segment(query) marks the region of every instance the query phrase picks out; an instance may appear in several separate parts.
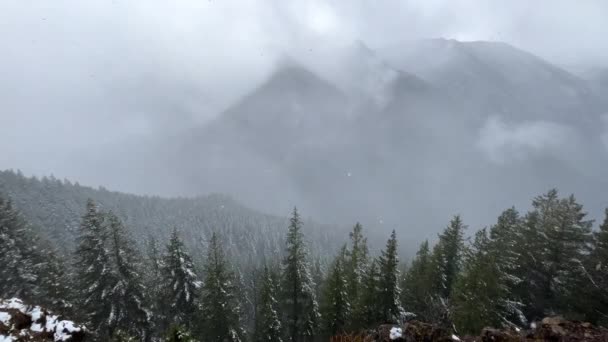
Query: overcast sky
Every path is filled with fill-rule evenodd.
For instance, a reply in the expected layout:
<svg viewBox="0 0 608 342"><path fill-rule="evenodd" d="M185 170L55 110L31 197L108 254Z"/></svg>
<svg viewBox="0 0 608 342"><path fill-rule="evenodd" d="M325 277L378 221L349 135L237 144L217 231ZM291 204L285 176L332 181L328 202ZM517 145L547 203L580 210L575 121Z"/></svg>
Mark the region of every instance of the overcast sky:
<svg viewBox="0 0 608 342"><path fill-rule="evenodd" d="M295 1L245 0L128 0L1 0L0 8L0 168L21 168L27 172L46 173L45 160L60 159L69 150L113 142L129 136L185 126L211 118L266 77L279 57L289 55L313 65L317 50L337 50L360 39L372 48L395 45L410 39L442 37L464 40L498 40L507 42L559 64L588 67L605 67L601 61L608 61L608 0L567 1L506 1L422 0L418 1L326 0Z"/></svg>

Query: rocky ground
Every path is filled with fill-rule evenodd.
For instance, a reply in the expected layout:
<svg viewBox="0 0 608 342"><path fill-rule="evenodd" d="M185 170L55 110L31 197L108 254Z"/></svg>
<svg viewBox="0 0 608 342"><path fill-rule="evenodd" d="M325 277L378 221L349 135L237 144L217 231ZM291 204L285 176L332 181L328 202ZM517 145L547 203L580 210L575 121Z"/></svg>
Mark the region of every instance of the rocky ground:
<svg viewBox="0 0 608 342"><path fill-rule="evenodd" d="M0 342L25 341L62 341L77 342L84 341L85 335L85 329L68 320L62 320L56 315L54 315L39 306L33 306L27 305L17 298L6 300L0 300Z"/></svg>
<svg viewBox="0 0 608 342"><path fill-rule="evenodd" d="M519 342L544 341L567 342L571 341L608 342L608 329L594 326L588 322L569 321L559 317L547 317L531 326L535 327L527 330L505 330L490 328L486 328L481 331L479 336L457 336L450 330L441 328L430 324L417 321L410 321L399 327L391 325L382 325L374 332L358 339L362 341L405 342L437 342L458 341L481 342Z"/></svg>

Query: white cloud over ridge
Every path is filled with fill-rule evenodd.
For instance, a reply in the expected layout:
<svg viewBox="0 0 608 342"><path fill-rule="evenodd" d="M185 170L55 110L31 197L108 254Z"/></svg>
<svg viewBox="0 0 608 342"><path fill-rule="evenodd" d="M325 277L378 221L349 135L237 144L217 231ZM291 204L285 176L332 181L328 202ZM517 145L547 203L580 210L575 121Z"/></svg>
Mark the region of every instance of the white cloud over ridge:
<svg viewBox="0 0 608 342"><path fill-rule="evenodd" d="M559 157L565 155L565 152L569 150L568 146L576 139L576 133L574 129L564 124L548 121L529 121L518 123L506 123L500 116L490 116L480 130L478 142L478 146L488 159L494 163L503 164L508 162L525 160L527 158L535 155L548 154Z"/></svg>

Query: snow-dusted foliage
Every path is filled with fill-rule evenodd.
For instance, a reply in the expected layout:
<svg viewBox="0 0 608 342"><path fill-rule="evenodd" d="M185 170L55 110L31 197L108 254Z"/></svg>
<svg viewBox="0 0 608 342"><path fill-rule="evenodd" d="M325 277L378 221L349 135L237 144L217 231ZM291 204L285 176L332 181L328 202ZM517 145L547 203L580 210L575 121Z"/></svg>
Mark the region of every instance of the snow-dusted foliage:
<svg viewBox="0 0 608 342"><path fill-rule="evenodd" d="M199 292L202 284L195 271L193 262L191 256L186 250L184 245L178 233L177 229L174 229L163 257L162 270L162 281L163 285L162 294L163 307L167 314L168 319L173 321L173 323L182 324L189 328L191 328L199 309Z"/></svg>
<svg viewBox="0 0 608 342"><path fill-rule="evenodd" d="M66 313L71 309L70 299L65 296L70 292L68 284L69 280L63 271L63 259L58 256L53 248L45 241L39 239L32 227L28 224L10 200L5 199L0 194L0 298L18 297L28 301L39 303L60 313Z"/></svg>
<svg viewBox="0 0 608 342"><path fill-rule="evenodd" d="M85 317L87 324L101 339L111 337L118 332L144 336L148 318L145 306L146 301L140 272L140 257L120 220L113 214L100 212L93 201L89 200L87 204L87 209L82 221L78 248L76 252L77 263L76 268L77 272L79 300L78 311Z"/></svg>
<svg viewBox="0 0 608 342"><path fill-rule="evenodd" d="M382 306L382 320L386 322L400 323L403 319L405 310L403 308L401 302L401 291L399 281L400 276L399 267L399 261L397 253L397 240L395 230L393 230L385 248L378 259L380 275L379 280L379 286L380 290L378 299Z"/></svg>
<svg viewBox="0 0 608 342"><path fill-rule="evenodd" d="M240 342L243 338L244 332L241 326L241 298L236 297L235 275L231 272L220 243L217 234L214 233L211 237L207 259L204 266L204 282L201 290L201 317L203 324L202 332L206 336L208 341L227 342Z"/></svg>
<svg viewBox="0 0 608 342"><path fill-rule="evenodd" d="M290 222L286 242L286 255L283 260L282 281L282 288L283 318L286 323L286 327L288 335L292 341L310 338L316 334L319 326L320 316L316 297L314 289L314 283L311 276L308 252L304 240L302 230L302 222L295 207Z"/></svg>
<svg viewBox="0 0 608 342"><path fill-rule="evenodd" d="M80 230L79 244L76 253L76 271L78 275L78 290L79 298L78 307L88 326L94 331L108 333L114 313L112 300L109 296L117 282L116 275L110 263L110 257L106 244L107 232L103 222L103 217L98 211L97 207L93 201L89 200L86 207L86 212L82 219Z"/></svg>
<svg viewBox="0 0 608 342"><path fill-rule="evenodd" d="M262 278L262 282L259 300L260 300L260 304L256 314L255 330L254 339L259 342L282 342L282 328L279 313L278 314L279 305L275 297L276 293L275 289L277 285L275 283L267 266L265 264Z"/></svg>
<svg viewBox="0 0 608 342"><path fill-rule="evenodd" d="M348 326L352 318L352 299L349 295L348 290L348 284L346 276L347 250L345 244L342 248L330 268L324 288L321 304L321 312L323 319L323 328L330 336L347 331Z"/></svg>
<svg viewBox="0 0 608 342"><path fill-rule="evenodd" d="M61 341L74 342L83 341L86 331L84 327L77 324L72 321L59 319L60 317L49 312L39 306L26 305L19 298L11 298L13 299L0 300L0 341L27 341L31 340L40 341Z"/></svg>
<svg viewBox="0 0 608 342"><path fill-rule="evenodd" d="M79 229L86 200L90 197L104 211L113 211L121 220L139 246L143 246L146 239L152 235L162 246L170 239L172 229L177 227L185 246L196 263L202 263L206 255L208 241L214 231L222 235L225 243L223 247L232 262L242 269L253 266L261 267L262 260L279 258L284 245L284 231L289 222L287 218L269 215L248 208L228 196L217 194L192 198L167 198L139 196L83 186L72 182L59 180L53 177L37 178L28 178L19 173L10 171L0 171L0 193L13 199L14 203L36 230L39 236L51 242L61 255L71 255L78 243ZM346 230L336 226L322 225L307 221L303 229L310 242L311 254L324 256L340 247Z"/></svg>

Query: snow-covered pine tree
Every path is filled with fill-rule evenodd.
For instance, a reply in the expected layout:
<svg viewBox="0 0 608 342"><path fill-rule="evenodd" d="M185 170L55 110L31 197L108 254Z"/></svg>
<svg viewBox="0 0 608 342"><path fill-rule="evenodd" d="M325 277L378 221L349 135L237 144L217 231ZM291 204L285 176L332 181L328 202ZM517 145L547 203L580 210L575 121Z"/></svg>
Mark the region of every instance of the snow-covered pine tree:
<svg viewBox="0 0 608 342"><path fill-rule="evenodd" d="M348 288L348 295L351 300L356 302L360 295L360 291L364 274L369 261L367 239L363 235L363 228L361 224L357 222L349 234L351 245L349 252L345 261L344 269Z"/></svg>
<svg viewBox="0 0 608 342"><path fill-rule="evenodd" d="M526 325L527 321L522 310L524 306L522 297L519 294L518 290L524 286L522 278L522 263L524 263L524 252L521 247L527 244L524 237L524 222L515 208L510 208L502 212L495 225L491 227L489 235L490 242L489 246L493 261L497 271L497 279L502 290L502 296L496 298L494 310L500 318L500 326L517 326L521 327Z"/></svg>
<svg viewBox="0 0 608 342"><path fill-rule="evenodd" d="M250 289L250 280L256 276L255 271L245 272L241 271L241 268L231 263L229 265L229 274L231 274L233 279L233 297L238 299L239 310L238 311L239 325L242 332L242 338L246 340L248 339L246 335L253 331L255 319L255 299L254 301L255 294ZM225 255L224 258L232 261L233 259Z"/></svg>
<svg viewBox="0 0 608 342"><path fill-rule="evenodd" d="M140 271L142 267L141 258L134 242L128 235L125 227L118 217L110 211L106 216L107 229L109 234L108 243L109 256L116 276L116 284L112 289L110 293L113 302L111 316L108 320L112 322L111 327L112 331L120 331L127 335L140 337L144 341L148 333L149 313L146 307L147 298Z"/></svg>
<svg viewBox="0 0 608 342"><path fill-rule="evenodd" d="M472 247L465 247L463 269L454 286L451 303L452 307L452 320L459 334L478 334L484 326L500 327L505 325L504 312L502 312L502 305L508 295L507 290L503 283L503 279L497 266L498 255L494 253L486 229L482 229L476 233Z"/></svg>
<svg viewBox="0 0 608 342"><path fill-rule="evenodd" d="M397 242L395 229L387 242L386 248L379 257L379 269L380 273L379 284L380 291L378 300L382 308L382 320L387 323L398 323L402 321L404 312L400 302L401 296L401 290L399 284L399 262L397 252Z"/></svg>
<svg viewBox="0 0 608 342"><path fill-rule="evenodd" d="M321 258L318 256L315 257L311 272L312 272L312 277L314 284L314 291L316 298L320 298L322 294L322 286L325 281L325 277L324 266L321 262Z"/></svg>
<svg viewBox="0 0 608 342"><path fill-rule="evenodd" d="M162 330L163 324L167 319L165 311L162 305L163 290L162 257L158 242L153 236L149 236L146 241L146 258L144 259L144 263L146 271L143 278L148 298L147 304L150 312L150 332L153 336L157 336L166 332Z"/></svg>
<svg viewBox="0 0 608 342"><path fill-rule="evenodd" d="M240 306L239 299L235 297L234 274L230 271L230 267L227 262L221 245L220 244L216 233L214 232L210 240L208 253L204 268L204 280L201 299L202 305L201 316L202 314L202 331L206 341L225 342L236 342L242 340L244 333L241 326L240 313Z"/></svg>
<svg viewBox="0 0 608 342"><path fill-rule="evenodd" d="M431 259L431 286L433 286L435 295L445 299L450 299L452 288L457 276L460 271L462 262L462 255L464 247L464 231L466 227L463 223L459 215L456 215L445 229L439 236L439 241L434 247Z"/></svg>
<svg viewBox="0 0 608 342"><path fill-rule="evenodd" d="M33 257L32 247L28 240L29 234L27 230L27 224L12 205L11 201L0 197L0 244L2 250L0 254L0 297L6 298L17 297L27 301L37 300L40 294L40 290L37 284L36 266Z"/></svg>
<svg viewBox="0 0 608 342"><path fill-rule="evenodd" d="M407 310L417 315L419 319L424 320L427 307L427 303L431 287L429 280L429 275L431 258L428 240L421 244L415 257L405 275L402 291L402 300L403 304Z"/></svg>
<svg viewBox="0 0 608 342"><path fill-rule="evenodd" d="M271 273L265 264L262 276L262 280L260 292L258 309L256 317L254 340L258 342L282 342L282 329L278 311L278 304L275 298L276 294L276 285L273 280Z"/></svg>
<svg viewBox="0 0 608 342"><path fill-rule="evenodd" d="M464 231L466 228L458 214L450 221L450 223L439 236L439 240L433 249L431 256L431 261L429 275L430 294L427 299L427 309L425 315L428 320L434 323L446 326L450 326L450 303L453 287L462 266L462 256L464 248Z"/></svg>
<svg viewBox="0 0 608 342"><path fill-rule="evenodd" d="M87 327L101 340L107 340L111 334L111 325L114 321L113 300L110 294L118 281L111 263L109 252L106 247L106 242L108 238L108 233L101 214L93 201L89 199L86 205L86 211L82 219L76 252L76 274L79 298L77 308L80 315L86 322Z"/></svg>
<svg viewBox="0 0 608 342"><path fill-rule="evenodd" d="M56 313L64 315L68 317L72 316L74 308L73 300L71 295L73 292L70 276L66 263L62 257L58 255L54 248L51 247L49 243L45 242L39 240L35 245L37 249L36 263L36 270L40 291L40 299L36 302L46 308Z"/></svg>
<svg viewBox="0 0 608 342"><path fill-rule="evenodd" d="M58 313L69 314L72 305L68 299L71 292L69 286L69 276L62 258L60 258L48 242L42 240L33 232L30 226L21 215L13 206L11 202L0 197L0 245L2 249L0 256L0 265L4 265L0 270L0 297L5 298L17 297L30 302L42 305Z"/></svg>
<svg viewBox="0 0 608 342"><path fill-rule="evenodd" d="M199 290L201 286L201 282L195 272L193 263L191 257L185 249L184 245L178 234L177 229L174 229L172 233L163 258L161 271L163 288L161 299L161 307L165 308L167 319L163 325L164 330L174 324L184 325L186 329L193 329L195 318L199 309Z"/></svg>
<svg viewBox="0 0 608 342"><path fill-rule="evenodd" d="M514 296L521 299L524 314L527 319L538 319L543 317L545 298L543 283L545 284L543 268L544 249L545 239L544 234L540 229L538 223L540 215L535 211L530 211L523 217L521 227L521 237L518 241L516 248L520 255L519 256L516 276L521 279L526 279L515 287L513 291Z"/></svg>
<svg viewBox="0 0 608 342"><path fill-rule="evenodd" d="M579 298L579 289L582 285L581 280L586 279L584 272L583 261L589 253L589 247L592 240L592 221L585 219L586 213L573 196L561 199L558 197L557 190L551 190L546 194L536 197L533 201L533 211L537 214L536 229L541 232L541 248L542 254L540 293L535 300L536 312L545 315L559 313L567 316L574 313Z"/></svg>
<svg viewBox="0 0 608 342"><path fill-rule="evenodd" d="M373 259L365 270L362 281L361 292L353 311L354 320L359 323L359 327L369 328L377 326L382 320L383 312L381 304L379 300L380 292L380 274L378 268L378 264L377 260Z"/></svg>
<svg viewBox="0 0 608 342"><path fill-rule="evenodd" d="M582 304L586 307L586 318L595 323L602 323L605 327L608 323L608 207L605 211L605 218L598 231L594 233L593 249L586 263L587 267L586 282L585 288L589 300L584 300Z"/></svg>
<svg viewBox="0 0 608 342"><path fill-rule="evenodd" d="M314 290L315 285L310 274L310 267L307 259L308 253L305 245L302 230L302 223L296 208L294 208L287 234L286 245L286 255L283 261L282 288L282 301L284 305L284 316L289 340L294 342L306 340L311 340L316 333L318 328L320 317L318 310L318 306Z"/></svg>
<svg viewBox="0 0 608 342"><path fill-rule="evenodd" d="M344 332L351 324L351 299L348 292L348 286L346 269L348 260L347 257L347 249L345 244L331 265L324 288L321 303L321 314L323 318L324 331L330 336Z"/></svg>

